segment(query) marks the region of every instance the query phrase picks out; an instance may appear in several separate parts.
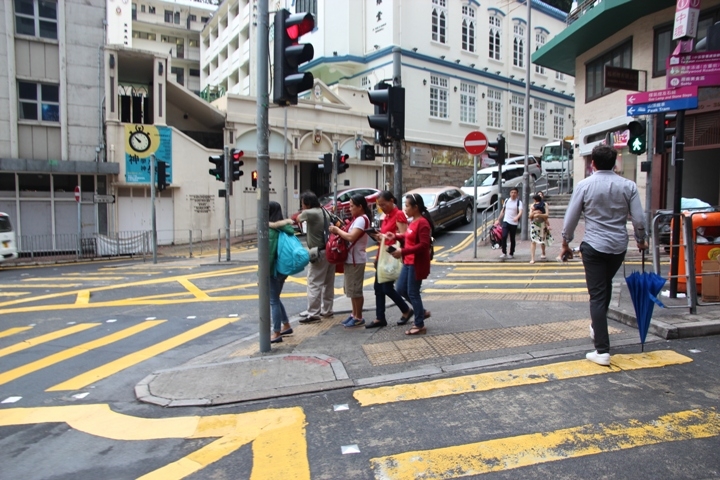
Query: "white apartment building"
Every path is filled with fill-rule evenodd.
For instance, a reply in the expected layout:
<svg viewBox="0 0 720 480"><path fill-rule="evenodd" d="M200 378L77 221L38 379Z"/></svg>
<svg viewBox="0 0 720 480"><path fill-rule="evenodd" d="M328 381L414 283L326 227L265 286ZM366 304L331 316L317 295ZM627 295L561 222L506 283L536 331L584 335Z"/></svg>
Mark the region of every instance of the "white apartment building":
<svg viewBox="0 0 720 480"><path fill-rule="evenodd" d="M156 53L169 53L171 57L169 74L176 82L199 95L201 89L200 72L200 33L217 8L215 1L185 0L134 0L132 4L132 34L125 46Z"/></svg>
<svg viewBox="0 0 720 480"><path fill-rule="evenodd" d="M367 90L383 79L392 79L392 47L402 48L402 84L406 91L405 136L410 156L413 147L433 149L433 165L447 162L466 164L472 160L460 151L467 132L479 129L492 139L502 132L507 137L509 154L522 154L526 135L524 124L525 114L530 115L530 152L538 154L543 144L572 134L574 117L574 78L540 66L531 65L531 112L524 112L527 49L535 50L565 28L565 13L536 0L532 2L532 43L527 45L527 6L519 1L493 0L481 3L475 0L295 0L290 11L309 11L315 15L317 30L301 38L302 43L313 43L315 58L304 67L330 87L339 84ZM246 0L225 0L201 34L201 79L203 87L214 86L231 94L250 95L255 94L254 2ZM352 107L365 114L373 112L368 101ZM287 2L271 2L270 10L285 7ZM317 125L325 131L333 131L334 125ZM314 92L307 92L303 98L310 100ZM228 117L231 121L234 113L228 110Z"/></svg>
<svg viewBox="0 0 720 480"><path fill-rule="evenodd" d="M64 246L62 240L78 233L78 207L74 195L75 187L81 187L81 227L83 235L106 233L111 228L107 205L93 203L93 193L106 194L113 174L119 173L118 164L104 163L105 149L103 130L104 74L103 48L104 40L105 0L6 0L0 3L0 127L0 210L8 214L17 230L20 250L24 247L23 242L33 241L35 250L74 249L75 240ZM118 2L119 10L131 8Z"/></svg>

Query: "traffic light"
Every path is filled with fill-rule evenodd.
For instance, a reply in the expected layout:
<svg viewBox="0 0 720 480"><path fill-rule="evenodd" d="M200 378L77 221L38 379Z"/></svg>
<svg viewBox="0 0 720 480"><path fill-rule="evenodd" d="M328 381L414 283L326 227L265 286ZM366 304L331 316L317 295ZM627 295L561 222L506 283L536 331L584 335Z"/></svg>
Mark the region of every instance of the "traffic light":
<svg viewBox="0 0 720 480"><path fill-rule="evenodd" d="M225 182L225 163L224 154L220 155L209 156L209 162L213 164L215 168L209 170L209 174L214 176L217 181Z"/></svg>
<svg viewBox="0 0 720 480"><path fill-rule="evenodd" d="M502 134L498 134L496 142L488 142L488 147L496 150L493 152L488 150L488 157L494 160L499 165L504 165L506 156L506 140Z"/></svg>
<svg viewBox="0 0 720 480"><path fill-rule="evenodd" d="M253 188L257 188L258 182L258 171L256 170L251 172L251 183Z"/></svg>
<svg viewBox="0 0 720 480"><path fill-rule="evenodd" d="M338 150L337 155L337 173L340 174L344 173L349 167L348 163L349 155L347 154L343 154L343 152Z"/></svg>
<svg viewBox="0 0 720 480"><path fill-rule="evenodd" d="M240 168L245 164L241 159L244 155L244 151L239 149L231 149L230 154L230 166L232 174L232 182L240 179L244 172Z"/></svg>
<svg viewBox="0 0 720 480"><path fill-rule="evenodd" d="M312 44L299 44L299 37L313 30L315 26L315 21L313 15L309 13L296 13L291 15L287 9L280 9L275 13L274 28L274 62L273 73L274 77L273 102L279 106L298 105L298 93L312 88L314 80L312 73L307 72L301 73L298 70L299 65L313 59L314 51Z"/></svg>
<svg viewBox="0 0 720 480"><path fill-rule="evenodd" d="M376 130L376 143L384 144L389 140L404 140L405 95L405 88L392 86L386 83L381 83L376 85L374 89L368 92L369 101L375 106L375 114L368 116L369 126Z"/></svg>
<svg viewBox="0 0 720 480"><path fill-rule="evenodd" d="M629 152L636 155L640 155L646 152L647 148L646 131L646 122L643 120L633 120L628 125L628 129L630 133L628 143Z"/></svg>
<svg viewBox="0 0 720 480"><path fill-rule="evenodd" d="M332 157L333 157L332 153L327 153L318 157L318 158L324 162L318 165L318 169L322 172L328 175L332 173Z"/></svg>
<svg viewBox="0 0 720 480"><path fill-rule="evenodd" d="M157 161L157 187L159 191L165 190L168 185L167 180L167 163L163 161Z"/></svg>
<svg viewBox="0 0 720 480"><path fill-rule="evenodd" d="M666 149L672 148L674 141L672 137L677 136L677 112L666 112L658 115L656 138L656 153L659 154L665 153Z"/></svg>
<svg viewBox="0 0 720 480"><path fill-rule="evenodd" d="M360 160L375 160L376 157L375 146L373 145L366 144L362 146Z"/></svg>

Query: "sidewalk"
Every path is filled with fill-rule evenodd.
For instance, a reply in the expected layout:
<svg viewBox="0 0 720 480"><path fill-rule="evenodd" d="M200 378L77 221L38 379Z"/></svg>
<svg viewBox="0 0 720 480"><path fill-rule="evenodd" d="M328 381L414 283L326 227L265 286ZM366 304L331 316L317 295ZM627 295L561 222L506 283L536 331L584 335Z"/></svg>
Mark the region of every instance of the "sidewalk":
<svg viewBox="0 0 720 480"><path fill-rule="evenodd" d="M428 335L409 337L403 334L408 327L395 325L401 314L389 299L387 311L388 326L380 329L345 328L339 324L350 311L350 301L342 295L335 299L335 317L310 324L299 324L299 317L291 318L294 335L287 336L268 353L260 355L258 334L234 341L176 368L154 372L136 385L136 395L141 401L167 406L214 405L400 381L408 381L475 370L492 366L567 355L583 358L586 352L592 350L592 342L588 337L589 315L586 295L567 295L559 301L548 301L545 295L523 295L521 300L508 300L507 295L454 294L450 290L447 294L425 293L422 300L433 316L426 321ZM653 350L652 344L667 339L720 334L720 306L698 308L699 315L690 316L685 309L661 309L656 307L646 342L648 350ZM633 307L626 285L618 283L614 291L610 311L610 331L613 350L640 351ZM484 244L478 246L478 259L474 258L472 245L463 251L436 257L435 273L443 269L443 263L496 262L500 252ZM554 262L560 251L562 220L552 218L551 227L557 242L547 250L548 262ZM518 242L515 258L504 263L526 265L529 260L529 241ZM374 294L371 285L365 288L365 319L371 322L374 317ZM627 274L640 267L637 253L628 257ZM585 232L582 221L576 232L575 247Z"/></svg>

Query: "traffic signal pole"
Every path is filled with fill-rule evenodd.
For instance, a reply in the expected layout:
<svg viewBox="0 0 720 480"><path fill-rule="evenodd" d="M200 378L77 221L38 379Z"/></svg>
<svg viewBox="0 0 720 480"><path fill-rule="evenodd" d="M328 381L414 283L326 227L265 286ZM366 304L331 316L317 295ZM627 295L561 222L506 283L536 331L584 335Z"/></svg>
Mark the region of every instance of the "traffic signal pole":
<svg viewBox="0 0 720 480"><path fill-rule="evenodd" d="M268 0L258 0L257 5L258 9L257 14L258 27L257 32L257 78L257 169L258 173L257 222L258 260L259 344L260 352L265 353L271 351L270 336L270 314L269 281L270 274L269 263L269 191L268 186L269 164L269 134L268 111L269 102L268 85L268 63L269 25Z"/></svg>
<svg viewBox="0 0 720 480"><path fill-rule="evenodd" d="M523 205L521 221L521 240L528 240L529 236L529 209L528 207L530 195L529 154L530 130L530 96L531 74L531 48L525 48L526 53L525 62L526 60L525 99L524 103L525 115L525 136L524 153L525 157L524 162L522 201ZM532 45L532 39L533 31L531 25L532 1L527 1L527 31L526 47Z"/></svg>
<svg viewBox="0 0 720 480"><path fill-rule="evenodd" d="M156 197L155 181L156 173L156 156L151 153L150 160L150 173L151 183L150 187L151 191L151 217L152 239L152 254L153 264L157 264L157 238L156 215L155 197Z"/></svg>
<svg viewBox="0 0 720 480"><path fill-rule="evenodd" d="M233 165L230 156L229 147L225 146L224 151L225 186L225 232L226 254L226 261L231 261L230 246L230 194L232 187L233 175L231 166Z"/></svg>
<svg viewBox="0 0 720 480"><path fill-rule="evenodd" d="M394 172L394 188L393 192L399 199L403 192L402 165L402 141L396 138L393 142ZM401 48L396 46L392 48L393 58L393 86L400 87L402 86L401 73Z"/></svg>
<svg viewBox="0 0 720 480"><path fill-rule="evenodd" d="M684 159L684 120L685 110L678 110L676 120L676 145L671 154L675 170L673 204L673 215L671 243L671 261L670 284L670 290L669 294L671 298L677 298L677 293L679 258L680 248L679 248L681 203ZM687 238L684 243L688 243Z"/></svg>
<svg viewBox="0 0 720 480"><path fill-rule="evenodd" d="M333 162L332 173L331 177L333 178L333 213L337 214L337 201L338 179L338 149L339 147L338 142L333 142Z"/></svg>

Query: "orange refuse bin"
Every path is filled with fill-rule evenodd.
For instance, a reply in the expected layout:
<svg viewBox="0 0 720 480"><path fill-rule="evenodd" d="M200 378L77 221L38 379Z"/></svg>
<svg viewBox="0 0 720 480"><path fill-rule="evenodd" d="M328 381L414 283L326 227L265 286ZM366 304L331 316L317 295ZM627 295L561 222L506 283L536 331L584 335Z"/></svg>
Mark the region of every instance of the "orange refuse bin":
<svg viewBox="0 0 720 480"><path fill-rule="evenodd" d="M720 212L693 212L693 214L687 213L682 216L683 222L692 216L693 234L693 239L695 258L695 268L697 288L697 293L702 294L702 262L708 260L716 260L720 259ZM685 292L687 283L685 263L685 247L679 247L678 282L678 291ZM681 223L680 236L680 244L684 244L684 227Z"/></svg>

